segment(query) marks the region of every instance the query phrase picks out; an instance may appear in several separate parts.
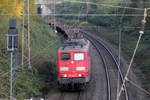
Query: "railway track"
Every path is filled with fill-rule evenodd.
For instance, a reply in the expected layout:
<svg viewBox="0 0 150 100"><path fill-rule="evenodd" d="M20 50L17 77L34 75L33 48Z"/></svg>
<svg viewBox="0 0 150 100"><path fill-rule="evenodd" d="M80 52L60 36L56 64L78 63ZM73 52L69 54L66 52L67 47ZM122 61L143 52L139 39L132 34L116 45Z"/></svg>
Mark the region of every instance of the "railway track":
<svg viewBox="0 0 150 100"><path fill-rule="evenodd" d="M68 94L67 92L61 92L60 96L59 96L58 100L81 100L81 92L72 93ZM75 94L76 94L76 95L75 96Z"/></svg>
<svg viewBox="0 0 150 100"><path fill-rule="evenodd" d="M111 100L111 92L110 79L108 70L107 65L105 59L101 53L100 51L100 47L99 49L97 42L96 44L92 39L89 38L91 37L85 37L89 40L90 40L93 45L96 49L101 58L103 62L106 75L107 85L107 100Z"/></svg>
<svg viewBox="0 0 150 100"><path fill-rule="evenodd" d="M62 92L59 97L58 100L64 100L64 96L65 96L64 92Z"/></svg>
<svg viewBox="0 0 150 100"><path fill-rule="evenodd" d="M91 41L91 42L94 46L99 54L104 64L106 74L107 82L107 100L117 100L115 99L117 95L115 96L114 97L114 93L112 95L112 91L113 93L114 91L115 93L114 88L112 88L112 83L111 85L112 78L111 80L112 71L113 73L115 72L119 72L120 80L121 81L120 84L123 82L123 74L118 64L116 59L113 55L111 51L105 46L104 42L96 38L84 31L79 31L82 32L87 39ZM124 96L125 94L124 99L122 96L121 100L129 100L128 91L126 85L124 87L124 94L125 92ZM110 68L111 65L114 68ZM116 81L116 83L117 85L117 81L115 80L112 81ZM110 58L111 59L106 59L106 58ZM116 76L117 78L117 73Z"/></svg>
<svg viewBox="0 0 150 100"><path fill-rule="evenodd" d="M107 82L106 81L107 87L107 99L105 100L118 100L116 99L117 97L117 89L121 89L119 88L121 87L117 88L118 83L120 85L121 85L123 81L123 79L124 77L122 72L115 57L112 52L108 49L106 44L104 42L90 34L82 30L78 30L79 33L84 34L85 38L86 38L91 41L91 42L96 49L99 55L100 55L100 60L101 58L104 66L104 69L106 74L105 75ZM130 100L129 97L128 92L128 90L125 84L124 86L124 91L120 98L120 100ZM68 30L67 32L66 29L67 30L69 26L66 26L62 24L63 25L58 25L58 27L59 27L63 30L66 30L64 31L67 35L71 35L74 34L74 31L69 31L69 34L68 32L67 34ZM73 99L74 100L80 100L80 92L78 96L79 98ZM116 82L118 82L117 78L118 80L118 74L119 76L119 83ZM63 95L61 98L67 97ZM65 99L58 99L61 100L67 100ZM61 28L61 26L62 26L64 27ZM74 30L73 28L72 30Z"/></svg>

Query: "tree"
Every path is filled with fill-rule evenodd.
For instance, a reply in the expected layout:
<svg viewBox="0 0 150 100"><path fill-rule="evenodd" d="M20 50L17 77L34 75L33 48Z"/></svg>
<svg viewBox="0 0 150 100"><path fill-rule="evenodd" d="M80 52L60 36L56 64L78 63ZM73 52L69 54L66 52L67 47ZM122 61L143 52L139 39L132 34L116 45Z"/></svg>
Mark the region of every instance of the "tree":
<svg viewBox="0 0 150 100"><path fill-rule="evenodd" d="M21 18L23 10L23 6L24 0L0 0L0 13L1 15L5 14L3 15L8 15L8 17L14 17ZM30 8L31 12L34 12L36 8L35 7L34 1L36 0L30 0ZM24 5L27 6L27 3ZM27 8L26 6L25 8Z"/></svg>

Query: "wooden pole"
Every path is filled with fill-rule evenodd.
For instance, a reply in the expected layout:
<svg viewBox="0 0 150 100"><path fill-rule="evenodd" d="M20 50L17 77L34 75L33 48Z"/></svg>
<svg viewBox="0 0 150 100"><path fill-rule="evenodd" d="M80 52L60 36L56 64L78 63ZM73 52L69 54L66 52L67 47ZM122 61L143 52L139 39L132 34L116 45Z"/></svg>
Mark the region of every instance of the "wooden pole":
<svg viewBox="0 0 150 100"><path fill-rule="evenodd" d="M23 5L23 13L22 26L22 68L24 65L24 20L25 16L24 18L25 10L25 0L24 0Z"/></svg>
<svg viewBox="0 0 150 100"><path fill-rule="evenodd" d="M132 56L130 63L128 67L128 69L125 76L122 84L118 95L118 100L119 100L121 94L124 89L124 86L127 80L128 80L128 76L131 69L134 58L138 47L143 34L144 34L144 29L146 21L147 14L147 10L145 7L144 14L144 20L142 20L142 24L141 29L139 33L140 33L140 35L138 39L137 43Z"/></svg>
<svg viewBox="0 0 150 100"><path fill-rule="evenodd" d="M28 68L31 69L31 55L30 42L30 5L29 7L30 3L29 4L30 0L28 0L28 57L29 61L28 64Z"/></svg>

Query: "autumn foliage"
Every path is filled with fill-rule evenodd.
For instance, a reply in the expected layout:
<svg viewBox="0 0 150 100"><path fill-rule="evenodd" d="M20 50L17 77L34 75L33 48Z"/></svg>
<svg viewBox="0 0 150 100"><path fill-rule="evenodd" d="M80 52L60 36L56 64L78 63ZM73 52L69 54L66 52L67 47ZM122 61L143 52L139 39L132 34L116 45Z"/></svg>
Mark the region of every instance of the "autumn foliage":
<svg viewBox="0 0 150 100"><path fill-rule="evenodd" d="M0 0L0 15L7 15L9 17L14 17L21 18L23 10L23 8L24 0ZM30 0L30 8L31 12L35 11L35 7L34 2L36 0ZM25 10L27 14L27 0L25 0Z"/></svg>

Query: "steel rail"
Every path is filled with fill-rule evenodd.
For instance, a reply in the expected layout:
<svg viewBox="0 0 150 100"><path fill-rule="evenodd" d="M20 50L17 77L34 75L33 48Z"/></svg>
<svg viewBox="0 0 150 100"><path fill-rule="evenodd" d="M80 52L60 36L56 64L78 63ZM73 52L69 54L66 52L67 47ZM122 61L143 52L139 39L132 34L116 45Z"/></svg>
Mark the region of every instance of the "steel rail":
<svg viewBox="0 0 150 100"><path fill-rule="evenodd" d="M118 64L116 59L115 58L112 53L106 46L102 41L96 38L91 35L90 36L87 32L79 30L81 31L79 32L85 33L83 34L87 36L98 43L102 46L103 46L103 47L108 53L114 61L117 68L119 72L121 78L121 82L123 82L123 73L122 73L120 68ZM129 99L128 93L126 85L124 85L124 89L126 97L126 100L130 100Z"/></svg>
<svg viewBox="0 0 150 100"><path fill-rule="evenodd" d="M60 96L59 96L58 100L64 100L64 96L65 96L64 92L61 92Z"/></svg>
<svg viewBox="0 0 150 100"><path fill-rule="evenodd" d="M58 100L66 100L64 99L65 95L65 92L61 92L60 96L59 96ZM81 92L78 92L77 99L77 100L81 100Z"/></svg>
<svg viewBox="0 0 150 100"><path fill-rule="evenodd" d="M81 100L81 92L79 92L78 95L77 100Z"/></svg>
<svg viewBox="0 0 150 100"><path fill-rule="evenodd" d="M100 51L100 48L96 45L94 44L96 43L93 43L94 47L95 47L99 54L102 59L103 65L104 63L104 68L106 73L107 87L107 92L108 96L107 94L107 100L111 100L111 92L110 79L108 72L108 70L106 62ZM79 95L78 100L80 100L80 92ZM66 34L68 35L67 32ZM59 26L58 25L58 27L59 27ZM64 30L64 29L63 28L63 30ZM80 30L79 31L80 33ZM91 42L92 42L92 41L91 40Z"/></svg>
<svg viewBox="0 0 150 100"><path fill-rule="evenodd" d="M88 37L87 36L88 41L89 39L90 41L96 49L99 55L100 55L100 59L101 58L104 65L105 73L106 73L107 87L107 92L108 96L107 94L107 100L111 100L111 90L110 79L107 65L104 57L100 51L100 49L97 43L94 42L92 38Z"/></svg>
<svg viewBox="0 0 150 100"><path fill-rule="evenodd" d="M89 33L84 31L80 29L79 28L79 32L83 33L84 37L86 34L87 37L86 38L91 41L91 42L96 49L100 55L104 64L106 74L107 80L107 89L108 95L107 100L111 100L111 94L110 89L111 91L110 85L110 81L108 72L106 63L103 57L102 56L102 55L99 49L101 49L96 45L99 45L100 44L107 52L111 57L115 63L116 66L119 72L121 78L121 82L123 82L123 75L119 66L116 59L115 58L112 53L103 42L91 35L89 35ZM130 100L129 99L127 88L125 84L124 87L124 88L126 100Z"/></svg>

